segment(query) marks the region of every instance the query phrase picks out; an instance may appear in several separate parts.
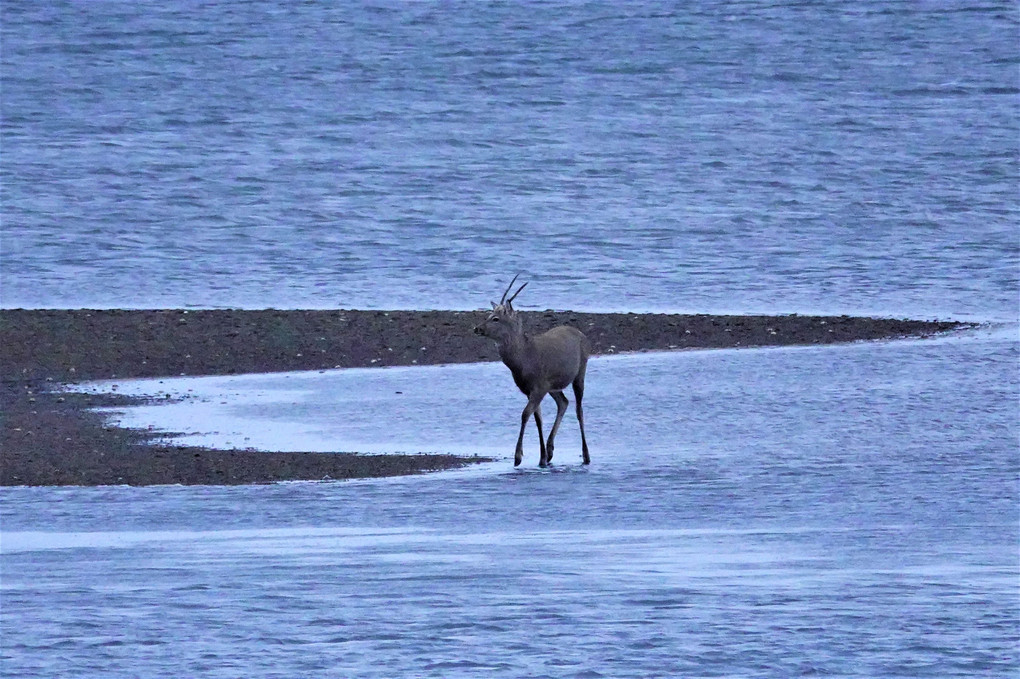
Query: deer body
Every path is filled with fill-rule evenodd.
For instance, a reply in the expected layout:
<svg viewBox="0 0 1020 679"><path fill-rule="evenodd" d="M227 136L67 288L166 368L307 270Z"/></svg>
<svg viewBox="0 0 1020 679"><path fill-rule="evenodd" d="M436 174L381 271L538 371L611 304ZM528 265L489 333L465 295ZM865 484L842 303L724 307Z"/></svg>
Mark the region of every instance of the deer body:
<svg viewBox="0 0 1020 679"><path fill-rule="evenodd" d="M512 301L523 288L526 283L504 304L509 287L498 305L493 302L493 309L486 321L474 329L476 333L489 337L497 342L500 359L510 370L517 386L529 399L522 413L520 430L515 453L515 466L520 465L523 457L523 439L527 422L534 416L539 435L540 451L540 466L544 467L552 460L555 437L569 402L563 391L571 385L575 396L575 408L581 432L583 463L590 464L590 458L584 432L582 401L587 360L590 354L590 345L586 337L577 329L567 326L557 326L542 334L532 337L523 332L520 320L512 306ZM541 402L548 393L557 404L557 414L548 439L544 439L542 425Z"/></svg>

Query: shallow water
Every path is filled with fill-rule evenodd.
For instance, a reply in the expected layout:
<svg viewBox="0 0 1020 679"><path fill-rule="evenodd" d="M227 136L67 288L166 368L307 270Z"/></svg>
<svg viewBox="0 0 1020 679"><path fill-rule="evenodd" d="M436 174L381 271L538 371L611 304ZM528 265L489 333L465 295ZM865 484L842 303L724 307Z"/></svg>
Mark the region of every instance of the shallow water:
<svg viewBox="0 0 1020 679"><path fill-rule="evenodd" d="M289 419L298 450L321 437L367 446L430 450L458 446L501 459L466 471L402 479L224 488L8 488L2 494L3 671L9 675L203 676L453 676L484 673L491 676L787 676L811 672L834 676L1007 676L1020 669L1017 651L1018 399L1016 328L939 339L823 347L711 351L623 356L593 360L585 405L593 465L580 466L573 415L564 420L552 470L538 470L534 433L529 431L524 467L514 470L510 458L519 406L501 366L460 366L179 381L219 424L258 437L253 418L269 430ZM186 403L135 414L151 423ZM362 385L359 418L349 396L351 382ZM368 423L387 410L393 414L383 430ZM459 395L451 402L439 396L438 383Z"/></svg>
<svg viewBox="0 0 1020 679"><path fill-rule="evenodd" d="M871 2L861 6L710 2L670 9L655 3L381 3L77 3L66 5L7 0L2 25L3 235L3 306L374 308L478 308L517 270L535 281L521 305L585 310L868 314L986 320L1017 319L1018 259L1018 22L1013 2L959 4Z"/></svg>

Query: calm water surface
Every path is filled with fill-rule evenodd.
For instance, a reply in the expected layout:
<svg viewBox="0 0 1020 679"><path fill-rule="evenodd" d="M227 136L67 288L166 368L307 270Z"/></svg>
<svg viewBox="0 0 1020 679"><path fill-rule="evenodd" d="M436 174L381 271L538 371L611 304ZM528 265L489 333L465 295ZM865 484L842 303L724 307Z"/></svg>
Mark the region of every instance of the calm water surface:
<svg viewBox="0 0 1020 679"><path fill-rule="evenodd" d="M102 2L55 4L5 1L2 26L2 302L3 306L478 308L519 269L537 281L523 305L598 310L825 312L1011 320L1018 316L1018 17L1012 2L823 4L699 3L693 8L668 9L657 3L345 3L338 6L288 3Z"/></svg>

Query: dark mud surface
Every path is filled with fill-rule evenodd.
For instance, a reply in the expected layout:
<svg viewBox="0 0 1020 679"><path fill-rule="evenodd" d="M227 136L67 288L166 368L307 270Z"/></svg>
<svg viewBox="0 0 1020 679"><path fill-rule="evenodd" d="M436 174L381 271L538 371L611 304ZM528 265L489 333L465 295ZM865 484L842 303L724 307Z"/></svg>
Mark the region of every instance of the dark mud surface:
<svg viewBox="0 0 1020 679"><path fill-rule="evenodd" d="M486 313L445 311L29 310L0 309L0 485L215 484L265 483L286 480L339 479L398 475L459 467L484 459L439 455L363 455L348 453L290 453L247 451L223 451L153 444L149 433L111 428L90 408L117 404L115 397L53 392L59 384L93 379L224 374L398 365L454 363L499 360L493 343L470 332ZM957 322L878 319L847 317L600 314L523 311L525 327L537 332L564 322L579 328L590 338L595 353L829 343L931 335L964 327ZM508 379L508 398L515 396Z"/></svg>

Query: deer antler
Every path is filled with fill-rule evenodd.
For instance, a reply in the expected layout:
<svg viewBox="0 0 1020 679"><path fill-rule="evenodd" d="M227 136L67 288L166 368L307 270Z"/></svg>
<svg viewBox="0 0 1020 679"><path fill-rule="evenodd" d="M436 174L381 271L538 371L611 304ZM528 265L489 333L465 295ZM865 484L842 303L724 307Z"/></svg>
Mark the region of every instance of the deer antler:
<svg viewBox="0 0 1020 679"><path fill-rule="evenodd" d="M507 306L512 307L512 302L528 283L529 282L525 282L506 302Z"/></svg>
<svg viewBox="0 0 1020 679"><path fill-rule="evenodd" d="M501 306L505 301L507 295L520 274L519 272L511 281L506 290L503 294L500 301Z"/></svg>

